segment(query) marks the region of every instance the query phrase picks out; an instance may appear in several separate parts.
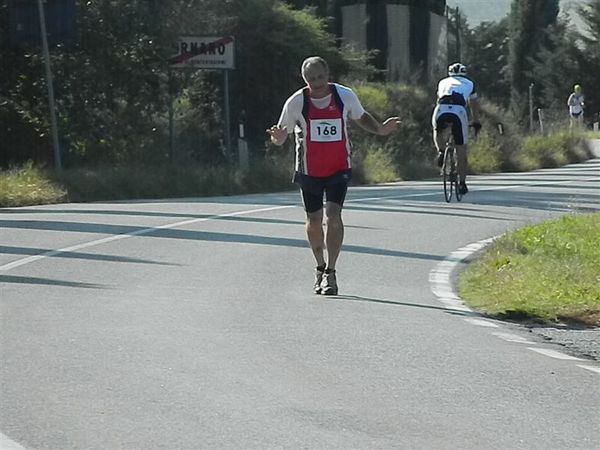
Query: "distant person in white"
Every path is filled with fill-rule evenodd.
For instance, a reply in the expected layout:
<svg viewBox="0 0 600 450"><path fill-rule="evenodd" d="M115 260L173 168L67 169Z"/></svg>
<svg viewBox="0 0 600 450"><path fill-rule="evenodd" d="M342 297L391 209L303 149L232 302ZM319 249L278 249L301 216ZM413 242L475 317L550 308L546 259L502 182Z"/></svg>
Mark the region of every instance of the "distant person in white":
<svg viewBox="0 0 600 450"><path fill-rule="evenodd" d="M479 129L481 126L477 120L478 107L476 99L477 95L472 81L466 78L467 70L462 63L454 63L448 67L448 77L441 80L438 85L437 94L437 105L432 115L433 137L435 145L438 152L437 161L438 166L442 168L444 156L443 152L447 137L446 129L450 128L453 137L458 159L459 191L465 195L468 191L466 183L467 166L468 162L467 153L469 117L467 109L470 110L474 128Z"/></svg>
<svg viewBox="0 0 600 450"><path fill-rule="evenodd" d="M574 92L572 92L568 98L567 104L569 109L570 125L571 129L576 124L580 126L583 124L584 114L584 97L581 86L577 83L574 87Z"/></svg>

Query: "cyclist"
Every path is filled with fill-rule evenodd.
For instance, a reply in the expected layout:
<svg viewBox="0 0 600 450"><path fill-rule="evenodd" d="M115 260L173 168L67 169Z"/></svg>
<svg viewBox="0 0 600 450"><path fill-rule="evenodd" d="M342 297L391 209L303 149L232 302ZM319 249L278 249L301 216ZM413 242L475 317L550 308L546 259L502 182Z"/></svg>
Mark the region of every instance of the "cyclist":
<svg viewBox="0 0 600 450"><path fill-rule="evenodd" d="M316 261L314 293L334 296L339 292L336 277L336 264L342 245L344 230L341 213L351 174L351 159L350 142L347 135L347 122L352 121L370 133L386 137L396 130L400 122L399 117L390 117L381 123L364 109L356 95L351 89L336 83L329 83L329 69L326 60L316 56L307 58L302 64L301 73L306 85L289 97L285 103L278 123L266 130L273 144L282 146L290 133L294 133L296 144L296 161L294 181L300 186L306 217L305 227L308 241ZM326 233L323 232L323 198L325 194ZM326 249L327 261L324 254Z"/></svg>
<svg viewBox="0 0 600 450"><path fill-rule="evenodd" d="M447 134L443 131L450 126L453 136L458 158L459 192L464 195L469 191L466 184L467 164L467 154L469 115L467 109L471 112L473 127L478 130L481 126L477 120L478 108L477 97L473 82L466 77L467 71L466 66L458 62L448 66L448 77L441 80L438 85L437 94L437 104L432 115L433 137L436 149L438 153L437 160L437 165L442 168L444 156L443 152Z"/></svg>

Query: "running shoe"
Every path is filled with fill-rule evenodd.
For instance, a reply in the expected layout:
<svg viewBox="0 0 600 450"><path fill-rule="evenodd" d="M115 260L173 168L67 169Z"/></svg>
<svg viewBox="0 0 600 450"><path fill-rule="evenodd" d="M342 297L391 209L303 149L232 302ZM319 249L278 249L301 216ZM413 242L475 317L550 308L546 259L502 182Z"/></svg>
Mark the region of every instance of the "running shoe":
<svg viewBox="0 0 600 450"><path fill-rule="evenodd" d="M331 269L326 269L323 275L322 281L320 286L321 288L321 294L326 295L337 295L338 291L338 287L336 277L336 271Z"/></svg>

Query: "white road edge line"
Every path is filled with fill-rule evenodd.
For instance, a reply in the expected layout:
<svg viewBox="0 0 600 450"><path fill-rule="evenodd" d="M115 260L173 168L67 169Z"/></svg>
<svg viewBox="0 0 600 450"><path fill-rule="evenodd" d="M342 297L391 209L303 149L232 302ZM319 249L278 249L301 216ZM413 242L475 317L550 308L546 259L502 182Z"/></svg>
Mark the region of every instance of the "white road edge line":
<svg viewBox="0 0 600 450"><path fill-rule="evenodd" d="M439 301L446 305L446 309L452 310L462 308L462 310L471 311L474 315L478 314L464 305L461 298L455 293L450 278L451 274L456 266L462 262L475 252L481 249L499 237L500 235L473 243L459 249L451 253L430 272L429 279L431 291L437 296ZM585 361L583 359L571 356L554 350L531 347L527 347L527 349L552 358L563 360ZM532 346L537 344L527 340L518 336L507 333L493 332L490 333L506 341L527 344ZM490 320L476 317L465 317L463 320L474 325L485 327L498 328L499 325ZM600 369L593 366L578 365L578 367L600 373Z"/></svg>
<svg viewBox="0 0 600 450"><path fill-rule="evenodd" d="M492 332L493 335L498 337L508 342L513 342L525 344L530 345L536 345L536 343L532 341L530 341L523 337L515 334L510 333L498 332Z"/></svg>
<svg viewBox="0 0 600 450"><path fill-rule="evenodd" d="M584 361L580 358L574 357L554 350L531 347L527 347L528 349L546 356L562 360L569 360Z"/></svg>
<svg viewBox="0 0 600 450"><path fill-rule="evenodd" d="M577 366L581 368L595 372L599 374L600 374L600 367L590 366L582 365L578 364Z"/></svg>
<svg viewBox="0 0 600 450"><path fill-rule="evenodd" d="M25 450L25 448L12 440L5 435L0 432L0 449L3 450Z"/></svg>
<svg viewBox="0 0 600 450"><path fill-rule="evenodd" d="M457 265L461 263L471 255L486 246L499 236L497 236L472 243L453 252L449 255L432 270L429 275L429 281L431 290L441 303L445 305L446 309L474 312L464 304L462 300L454 290L451 282L450 277ZM496 327L497 325L490 321L479 318L464 319L474 324L484 326Z"/></svg>

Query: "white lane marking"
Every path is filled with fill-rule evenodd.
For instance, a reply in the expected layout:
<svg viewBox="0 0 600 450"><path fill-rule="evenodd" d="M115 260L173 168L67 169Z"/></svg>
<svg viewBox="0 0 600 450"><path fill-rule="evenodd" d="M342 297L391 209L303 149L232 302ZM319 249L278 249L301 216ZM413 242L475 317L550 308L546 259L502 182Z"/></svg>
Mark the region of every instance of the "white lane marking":
<svg viewBox="0 0 600 450"><path fill-rule="evenodd" d="M499 332L492 332L492 334L506 341L531 345L535 345L536 343L532 341L530 341L523 337L515 334Z"/></svg>
<svg viewBox="0 0 600 450"><path fill-rule="evenodd" d="M128 233L116 235L60 249L50 251L20 259L0 266L0 271L7 271L36 261L41 259L58 255L64 253L91 247L105 243L127 238L151 233L156 230L173 228L184 225L212 220L224 217L230 217L262 212L296 207L296 205L284 205L279 206L249 210L210 216L211 217L192 219L173 223L160 226L142 229ZM389 199L393 199L439 195L438 191L434 192L407 194L392 196L385 196L365 198L349 199L345 203L348 203ZM478 191L503 190L527 186L534 186L546 184L551 184L547 181L539 182L525 183L503 186L496 186L478 189ZM552 182L551 185L561 184L565 184L595 180L600 180L600 177L592 177L580 180L572 180ZM470 245L477 245L478 243Z"/></svg>
<svg viewBox="0 0 600 450"><path fill-rule="evenodd" d="M562 360L574 360L581 361L582 359L565 354L554 350L548 349L529 347L527 347L528 349L546 356Z"/></svg>
<svg viewBox="0 0 600 450"><path fill-rule="evenodd" d="M581 368L595 372L599 374L600 374L600 367L591 366L581 365L578 364L577 366Z"/></svg>
<svg viewBox="0 0 600 450"><path fill-rule="evenodd" d="M161 229L169 229L194 223L207 221L217 219L223 217L230 217L280 209L295 207L296 205L279 206L241 211L237 212L215 215L207 217L193 219L147 228L141 229L128 233L115 235L104 238L91 241L60 249L54 250L25 258L0 266L0 271L6 271L38 260L43 258L55 256L62 253L66 253L91 247L105 243L119 240L131 237L148 234Z"/></svg>
<svg viewBox="0 0 600 450"><path fill-rule="evenodd" d="M499 328L499 325L495 323L491 322L487 320L474 318L465 318L464 320L474 325L480 326L484 327Z"/></svg>
<svg viewBox="0 0 600 450"><path fill-rule="evenodd" d="M13 441L5 435L1 433L0 434L0 449L3 450L25 450L25 448Z"/></svg>

